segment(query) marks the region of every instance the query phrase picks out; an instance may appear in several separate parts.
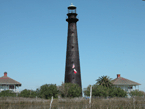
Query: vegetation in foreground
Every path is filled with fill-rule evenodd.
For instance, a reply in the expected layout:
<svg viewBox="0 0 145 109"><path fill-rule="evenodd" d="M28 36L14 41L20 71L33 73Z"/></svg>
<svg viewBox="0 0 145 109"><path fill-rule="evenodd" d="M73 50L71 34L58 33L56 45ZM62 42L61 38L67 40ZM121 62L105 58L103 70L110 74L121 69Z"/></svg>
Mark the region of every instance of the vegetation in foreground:
<svg viewBox="0 0 145 109"><path fill-rule="evenodd" d="M89 103L89 99L81 98L68 98L58 99L54 99L52 103L52 108L50 109L144 109L145 107L145 98L141 97L137 98L130 98L132 99L124 98L111 98L107 99L103 98L92 98L92 101L90 105ZM29 98L13 97L0 97L0 109L48 109L50 108L50 104L51 100L47 99L48 100L40 99Z"/></svg>

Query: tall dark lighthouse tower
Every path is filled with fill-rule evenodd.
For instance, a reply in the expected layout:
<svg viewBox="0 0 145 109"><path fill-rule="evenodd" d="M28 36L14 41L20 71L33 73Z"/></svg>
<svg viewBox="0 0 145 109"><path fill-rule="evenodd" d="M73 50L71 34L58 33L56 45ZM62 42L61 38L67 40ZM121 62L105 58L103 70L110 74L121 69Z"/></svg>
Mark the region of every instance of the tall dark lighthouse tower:
<svg viewBox="0 0 145 109"><path fill-rule="evenodd" d="M76 8L72 3L68 8L68 15L67 13L68 18L66 20L68 23L68 29L67 44L66 60L65 73L65 83L74 83L78 84L82 89L81 80L80 65L79 54L78 43L77 32L77 28L76 23L78 20L76 16L77 16L76 9Z"/></svg>

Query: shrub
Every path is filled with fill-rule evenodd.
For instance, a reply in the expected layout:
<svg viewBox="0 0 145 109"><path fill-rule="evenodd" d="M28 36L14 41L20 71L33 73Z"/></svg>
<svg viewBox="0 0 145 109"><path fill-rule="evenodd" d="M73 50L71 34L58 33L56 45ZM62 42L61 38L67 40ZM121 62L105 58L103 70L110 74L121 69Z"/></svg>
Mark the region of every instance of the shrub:
<svg viewBox="0 0 145 109"><path fill-rule="evenodd" d="M123 89L114 87L107 87L100 85L95 85L97 84L93 85L92 90L92 96L107 97L107 96L114 97L123 97L127 96L127 91L126 93ZM86 96L90 96L90 84L85 91L84 89L84 93Z"/></svg>
<svg viewBox="0 0 145 109"><path fill-rule="evenodd" d="M127 96L127 92L122 89L119 87L112 87L111 89L110 87L109 96L112 97L126 97Z"/></svg>
<svg viewBox="0 0 145 109"><path fill-rule="evenodd" d="M137 90L133 90L135 91L132 91L128 94L131 96L144 96L145 94L145 92Z"/></svg>
<svg viewBox="0 0 145 109"><path fill-rule="evenodd" d="M101 85L93 85L92 88L92 96L106 97L109 95L109 88L106 87ZM90 86L92 85L89 85L85 91L84 89L84 93L86 96L90 96Z"/></svg>
<svg viewBox="0 0 145 109"><path fill-rule="evenodd" d="M24 90L21 91L19 95L21 97L29 97L33 98L37 96L37 95L36 91L24 89Z"/></svg>
<svg viewBox="0 0 145 109"><path fill-rule="evenodd" d="M16 95L17 94L10 90L4 90L6 91L1 91L0 93L0 97L15 97Z"/></svg>
<svg viewBox="0 0 145 109"><path fill-rule="evenodd" d="M55 98L59 97L58 96L58 92L56 84L55 85L53 84L44 84L46 85L42 85L39 90L38 88L36 91L36 93L37 93L39 97L47 99L51 98L53 96Z"/></svg>
<svg viewBox="0 0 145 109"><path fill-rule="evenodd" d="M59 95L60 93L62 97L78 97L82 96L82 91L81 87L77 84L69 83L62 83L62 85L58 87L59 91Z"/></svg>

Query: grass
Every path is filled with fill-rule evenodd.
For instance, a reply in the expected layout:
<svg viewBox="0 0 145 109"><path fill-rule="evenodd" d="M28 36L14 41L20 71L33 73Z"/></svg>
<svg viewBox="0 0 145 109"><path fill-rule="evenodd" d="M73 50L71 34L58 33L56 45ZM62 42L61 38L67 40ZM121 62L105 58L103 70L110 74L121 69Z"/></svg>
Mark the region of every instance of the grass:
<svg viewBox="0 0 145 109"><path fill-rule="evenodd" d="M88 99L80 98L75 98L69 99L71 98L59 99L54 99L52 104L52 108L50 109L145 109L145 98L140 97L137 97L133 98L129 98L131 99L125 98L111 98L107 99L103 98L94 98L93 97L92 102L90 105ZM51 100L42 99L38 98L37 99L31 98L13 97L0 97L0 109L49 109L50 107L50 102Z"/></svg>

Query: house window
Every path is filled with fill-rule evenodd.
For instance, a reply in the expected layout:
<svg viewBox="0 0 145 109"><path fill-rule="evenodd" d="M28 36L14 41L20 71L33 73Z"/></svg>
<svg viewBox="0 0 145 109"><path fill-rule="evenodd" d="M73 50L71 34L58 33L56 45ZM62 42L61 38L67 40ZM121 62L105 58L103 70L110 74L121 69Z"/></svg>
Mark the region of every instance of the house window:
<svg viewBox="0 0 145 109"><path fill-rule="evenodd" d="M128 89L132 89L132 87L128 87Z"/></svg>
<svg viewBox="0 0 145 109"><path fill-rule="evenodd" d="M9 85L9 89L14 89L14 85Z"/></svg>

